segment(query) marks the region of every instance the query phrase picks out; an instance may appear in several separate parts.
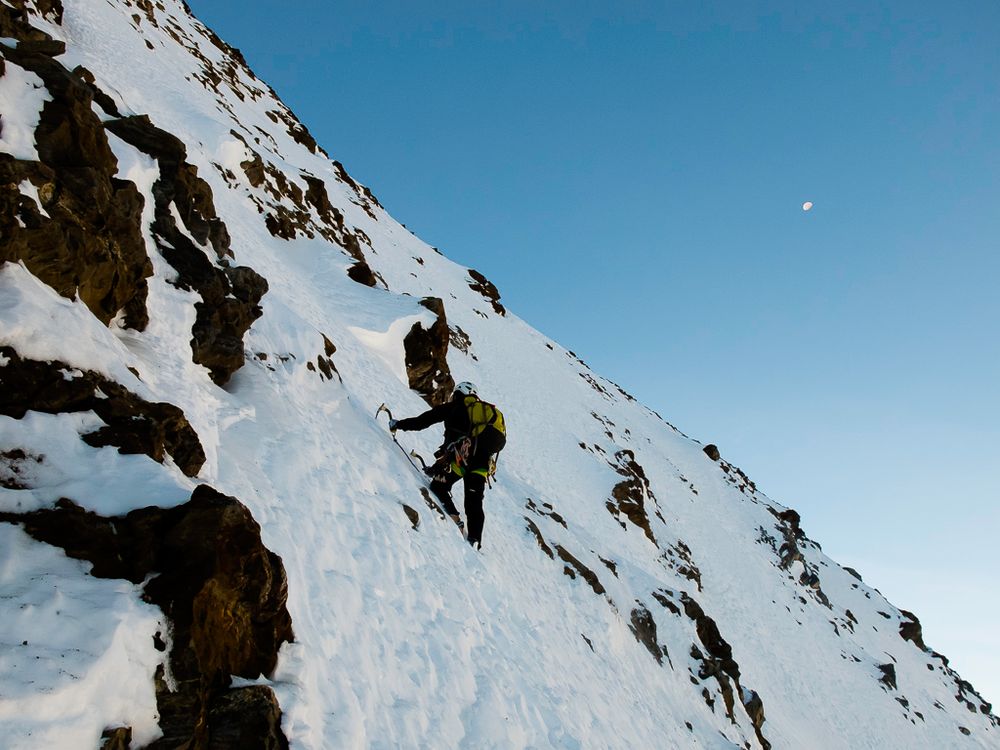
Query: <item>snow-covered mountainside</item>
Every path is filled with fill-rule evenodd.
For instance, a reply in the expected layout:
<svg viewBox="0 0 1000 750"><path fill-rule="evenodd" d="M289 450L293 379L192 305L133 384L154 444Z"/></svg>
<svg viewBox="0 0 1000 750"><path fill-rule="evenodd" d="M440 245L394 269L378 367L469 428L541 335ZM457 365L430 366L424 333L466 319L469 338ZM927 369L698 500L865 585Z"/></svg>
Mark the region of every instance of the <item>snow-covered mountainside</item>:
<svg viewBox="0 0 1000 750"><path fill-rule="evenodd" d="M0 642L0 747L363 748L998 748L1000 725L986 702L923 642L918 618L893 606L854 571L839 566L802 532L797 513L773 502L714 449L686 436L503 307L494 285L416 238L317 146L307 131L233 50L192 17L181 0L5 0L0 6ZM487 499L483 550L474 551L431 501L423 481L375 413L383 401L401 418L447 399L457 380L470 380L505 414L509 439ZM439 428L396 435L402 445L429 457L441 437Z"/></svg>

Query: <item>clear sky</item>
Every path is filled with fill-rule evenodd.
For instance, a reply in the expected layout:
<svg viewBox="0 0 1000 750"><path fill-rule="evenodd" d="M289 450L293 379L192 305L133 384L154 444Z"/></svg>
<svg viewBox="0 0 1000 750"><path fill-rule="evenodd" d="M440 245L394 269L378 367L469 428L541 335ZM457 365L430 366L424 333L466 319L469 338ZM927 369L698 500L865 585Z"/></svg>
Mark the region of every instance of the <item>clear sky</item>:
<svg viewBox="0 0 1000 750"><path fill-rule="evenodd" d="M244 54L256 73L273 86L329 153L372 190L395 217L456 261L478 268L497 284L508 307L699 440L718 443L724 457L742 467L772 499L800 510L805 532L923 623L925 638L989 699L1000 703L1000 488L1000 5L994 0L867 2L471 2L464 0L366 3L260 0L187 0L197 15Z"/></svg>

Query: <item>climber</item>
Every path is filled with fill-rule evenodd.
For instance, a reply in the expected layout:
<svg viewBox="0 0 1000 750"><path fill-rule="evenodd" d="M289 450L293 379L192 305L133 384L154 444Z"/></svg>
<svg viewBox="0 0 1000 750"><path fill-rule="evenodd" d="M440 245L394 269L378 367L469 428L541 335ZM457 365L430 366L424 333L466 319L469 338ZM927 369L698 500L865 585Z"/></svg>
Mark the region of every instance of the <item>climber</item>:
<svg viewBox="0 0 1000 750"><path fill-rule="evenodd" d="M433 478L430 488L455 522L460 524L460 518L451 497L451 487L464 478L465 510L467 525L467 539L473 547L480 548L484 521L483 502L487 480L495 469L495 457L506 444L504 417L498 408L478 398L476 386L467 381L457 385L450 401L411 418L390 421L390 430L418 431L438 423L444 422L444 441L435 454L438 461L426 470Z"/></svg>

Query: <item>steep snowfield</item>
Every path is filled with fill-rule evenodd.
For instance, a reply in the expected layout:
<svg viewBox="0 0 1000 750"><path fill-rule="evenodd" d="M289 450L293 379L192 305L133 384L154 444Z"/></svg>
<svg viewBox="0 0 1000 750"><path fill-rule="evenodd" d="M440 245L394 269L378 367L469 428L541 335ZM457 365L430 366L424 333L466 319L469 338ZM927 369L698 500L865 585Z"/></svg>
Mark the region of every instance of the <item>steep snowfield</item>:
<svg viewBox="0 0 1000 750"><path fill-rule="evenodd" d="M179 405L201 438L208 460L194 481L172 464L90 447L77 439L97 417L77 414L0 417L0 453L17 449L49 459L30 467L29 489L0 489L0 511L23 512L67 498L105 515L183 502L200 481L242 500L262 527L263 542L285 561L296 641L283 647L277 672L264 678L281 700L284 730L293 748L494 748L761 747L751 716L756 699L766 715L760 734L776 748L1000 748L1000 727L940 659L899 634L910 618L795 532L795 522L742 476L510 312L501 316L467 273L408 232L322 154L296 138L287 109L173 0L154 5L117 0L66 0L63 24L34 21L69 48L59 59L68 68L83 64L123 114L143 114L187 144L188 158L212 187L216 210L228 228L236 264L251 266L269 282L262 315L246 336L247 363L221 389L190 356L197 293L178 289L148 232L150 325L142 332L100 323L81 302L62 298L17 264L0 266L0 343L33 357L102 373L145 398ZM152 647L159 611L140 601L138 586L89 578L86 567L0 523L0 746L96 747L103 727L131 724L137 745L156 735L150 675L162 654ZM476 552L422 499L420 478L373 415L383 401L400 417L427 408L408 383L402 340L416 322L431 325L435 316L417 303L424 295L443 298L449 325L472 341L466 352L452 345L447 359L456 380L472 380L506 415L509 439L487 500L483 551ZM274 205L297 206L248 178L251 149L301 191L308 190L303 172L319 179L381 282L370 288L347 277L355 259L324 236L276 238L264 220ZM32 159L27 137L44 99L30 75L10 64L0 86L6 149ZM151 214L156 162L121 139L109 135L121 178L136 183ZM739 686L720 669L708 617L738 664ZM398 434L401 444L430 455L440 431ZM338 374L329 380L314 364L325 351L326 336ZM323 227L321 212L313 206L305 224ZM723 685L736 692L730 719ZM215 83L205 68L226 73Z"/></svg>

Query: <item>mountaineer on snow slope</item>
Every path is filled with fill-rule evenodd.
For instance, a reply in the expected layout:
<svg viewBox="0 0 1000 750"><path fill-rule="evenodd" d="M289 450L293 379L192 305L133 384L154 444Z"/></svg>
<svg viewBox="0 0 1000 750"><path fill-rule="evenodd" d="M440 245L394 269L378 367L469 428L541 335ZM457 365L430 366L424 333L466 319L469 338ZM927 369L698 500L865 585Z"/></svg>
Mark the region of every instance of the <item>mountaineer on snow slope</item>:
<svg viewBox="0 0 1000 750"><path fill-rule="evenodd" d="M444 440L435 454L436 462L426 470L433 477L430 488L454 520L458 521L458 512L452 500L451 489L460 479L464 479L465 511L468 527L468 542L480 549L484 522L483 502L487 481L495 468L495 457L506 445L506 431L503 415L495 406L479 399L475 385L467 381L457 384L451 400L414 417L390 421L390 430L417 431L444 422Z"/></svg>

